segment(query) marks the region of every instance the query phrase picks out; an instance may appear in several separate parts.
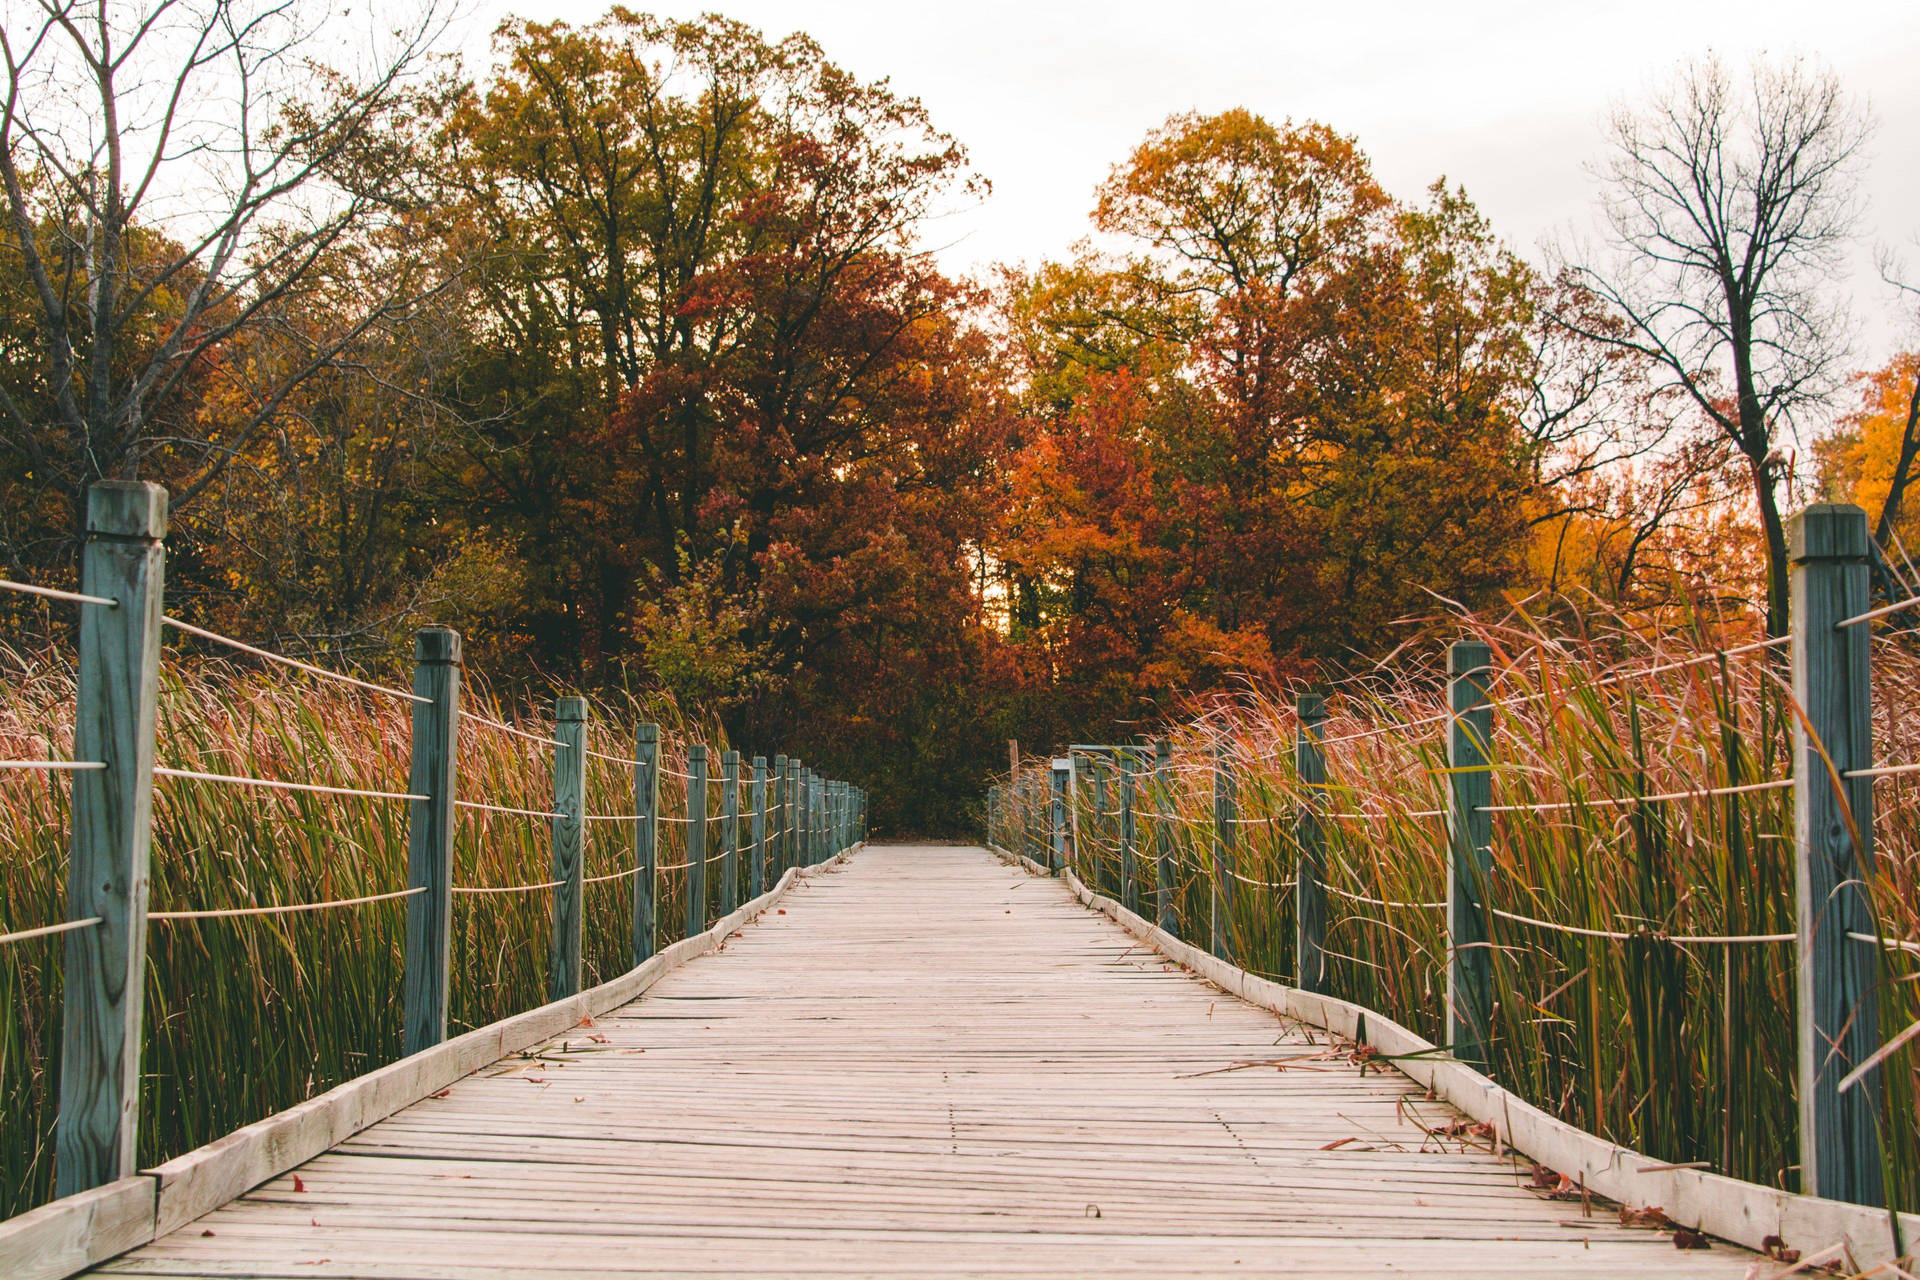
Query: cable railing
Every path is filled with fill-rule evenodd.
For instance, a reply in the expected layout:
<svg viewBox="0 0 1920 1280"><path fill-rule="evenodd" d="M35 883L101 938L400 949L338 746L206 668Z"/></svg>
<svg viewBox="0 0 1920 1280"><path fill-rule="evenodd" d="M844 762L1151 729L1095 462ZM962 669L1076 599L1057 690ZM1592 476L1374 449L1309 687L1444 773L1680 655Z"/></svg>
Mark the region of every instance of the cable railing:
<svg viewBox="0 0 1920 1280"><path fill-rule="evenodd" d="M1857 514L1821 507L1801 519L1857 522L1828 542L1859 550L1795 563L1797 612L1786 635L1605 666L1584 654L1578 679L1526 665L1553 666L1552 646L1511 644L1505 666L1480 638L1451 646L1443 682L1370 683L1333 709L1318 691L1251 719L1216 713L1160 741L1076 746L1050 761L1026 763L988 790L990 843L1082 881L1175 936L1299 988L1386 1010L1482 1070L1497 1070L1548 1107L1571 1105L1595 1132L1617 1122L1626 1135L1776 1186L1797 1166L1802 1190L1873 1205L1916 1198L1915 1182L1890 1189L1885 1170L1914 1167L1916 1125L1881 1131L1885 1091L1920 1090L1920 1061L1889 1074L1894 1053L1920 1042L1920 941L1884 924L1899 883L1875 871L1875 784L1920 774L1920 760L1874 760L1873 650L1891 642L1867 625L1917 603L1867 609L1864 522ZM1742 1135L1738 1110L1763 1091L1778 1115L1774 1148ZM1720 1133L1699 1120L1703 1089L1727 1118ZM1739 1049L1758 1034L1787 1049L1782 1071L1772 1048ZM1659 751L1681 741L1707 744L1663 764ZM1758 851L1777 849L1784 869L1760 873ZM1712 873L1681 878L1669 866L1683 859ZM1794 1124L1797 1098L1809 1099L1811 1124ZM1327 947L1330 930L1351 924L1340 951ZM1822 1048L1793 1055L1794 1039Z"/></svg>
<svg viewBox="0 0 1920 1280"><path fill-rule="evenodd" d="M631 933L615 953L638 966L674 936L690 937L772 888L792 869L815 866L862 842L866 826L866 792L852 784L820 776L800 758L713 751L702 741L669 741L657 724L634 726L635 755L596 752L587 747L588 704L582 697L560 697L551 728L537 731L462 705L461 641L457 632L432 626L418 633L412 691L329 670L167 615L161 609L165 493L157 485L112 482L94 487L79 592L1 581L0 588L80 608L117 610L131 625L79 628L72 758L0 759L0 771L70 777L66 920L5 922L0 949L61 937L67 969L140 963L146 929L230 921L245 929L248 922L405 903L405 941L395 987L402 992L402 1053L427 1050L447 1037L453 949L447 944L454 904L510 896L545 900L553 922L547 958L549 999L578 995L584 982L585 889L632 881ZM168 628L270 668L404 702L411 708L410 764L405 788L272 776L289 772L285 764L256 773L195 767L180 759L198 740L171 740L160 717L163 630ZM405 888L366 881L307 902L172 903L149 909L145 885L156 833L151 804L158 789L209 788L259 794L267 808L246 818L260 824L297 811L269 807L280 797L300 804L301 824L313 836L317 803L406 805ZM64 983L63 1036L68 1045L56 1119L55 1194L70 1195L132 1174L137 1100L126 1093L132 1074L92 1069L139 1051L145 983L136 971L120 980ZM464 883L459 853L491 838L484 823L498 817L517 848L544 825L550 862L519 883ZM505 795L461 794L463 751L473 747L472 733L502 733L529 749L523 778L493 771ZM589 824L619 823L625 862L588 876ZM605 777L588 790L588 760L632 770L628 792L609 804ZM273 880L285 897L306 896L279 867ZM662 919L670 895L684 905L677 929ZM662 858L662 828L680 830ZM663 795L662 775L685 782Z"/></svg>

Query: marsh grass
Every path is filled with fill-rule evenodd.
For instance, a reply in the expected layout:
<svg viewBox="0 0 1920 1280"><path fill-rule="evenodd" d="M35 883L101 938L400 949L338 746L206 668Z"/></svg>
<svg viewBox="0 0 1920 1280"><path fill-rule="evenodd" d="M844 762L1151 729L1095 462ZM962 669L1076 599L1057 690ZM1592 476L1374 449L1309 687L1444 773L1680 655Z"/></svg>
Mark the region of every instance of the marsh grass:
<svg viewBox="0 0 1920 1280"><path fill-rule="evenodd" d="M1496 917L1490 921L1494 955L1493 1075L1506 1086L1577 1125L1667 1161L1706 1161L1714 1170L1774 1187L1797 1188L1793 944L1684 945L1673 938L1790 934L1795 926L1790 790L1649 802L1632 798L1788 778L1792 722L1783 658L1760 652L1629 677L1739 640L1693 634L1654 640L1628 624L1575 640L1555 639L1525 617L1499 624L1468 618L1463 626L1495 651L1494 805L1567 805L1566 809L1494 815L1492 907L1554 924L1635 935L1623 941L1590 937ZM1349 680L1329 690L1328 809L1351 815L1327 823L1331 993L1381 1011L1432 1040L1444 1040L1445 912L1446 885L1446 819L1413 815L1446 808L1445 724L1426 722L1443 706L1445 675L1437 653ZM1294 815L1305 797L1294 770L1295 721L1290 702L1248 692L1169 730L1174 760L1166 786L1144 777L1138 803L1142 912L1153 914L1155 841L1170 839L1177 869L1171 888L1179 936L1203 946L1209 942L1216 749L1231 759L1240 810L1225 863L1240 876L1278 889L1229 880L1228 950L1235 963L1283 982L1293 981ZM1885 937L1920 939L1920 781L1893 777L1877 783L1874 902ZM1884 1164L1893 1201L1920 1210L1920 1041L1885 1062ZM1900 636L1876 638L1876 758L1920 762L1920 664ZM1109 893L1121 892L1111 786L1104 816L1080 774L1073 812L1078 867ZM1880 989L1883 1040L1920 1019L1920 955L1885 951ZM1004 821L998 835L1044 842L1044 812L1037 805Z"/></svg>
<svg viewBox="0 0 1920 1280"><path fill-rule="evenodd" d="M139 1160L147 1167L395 1059L399 1049L404 900L267 917L161 922L150 924ZM351 898L406 888L407 804L169 780L156 786L150 904L152 910L220 908ZM159 762L205 771L404 791L410 756L410 704L335 684L169 653L159 703ZM56 937L0 948L0 1218L28 1209L52 1194L51 1132L57 1093L63 939ZM451 1034L542 1004L547 994L551 891L455 897ZM0 933L64 920L69 791L65 775L0 772ZM57 648L33 655L0 648L0 757L68 756L75 675ZM552 878L548 822L462 810L456 837L456 885L535 885ZM518 809L550 806L552 760L545 746L464 721L460 735L459 794ZM723 747L717 728L692 721L671 704L632 694L592 705L589 746L609 756L631 756L634 723L661 724L663 765L683 772L689 737ZM632 877L586 886L586 982L599 983L627 969L631 954ZM585 876L611 875L634 865L630 823L586 823ZM587 812L631 814L632 774L626 765L588 758ZM661 873L660 946L682 936L685 871ZM659 824L660 865L684 862L685 826ZM463 705L496 719L519 718L470 681ZM684 814L684 783L662 776L662 812ZM717 916L718 886L709 888L710 916Z"/></svg>

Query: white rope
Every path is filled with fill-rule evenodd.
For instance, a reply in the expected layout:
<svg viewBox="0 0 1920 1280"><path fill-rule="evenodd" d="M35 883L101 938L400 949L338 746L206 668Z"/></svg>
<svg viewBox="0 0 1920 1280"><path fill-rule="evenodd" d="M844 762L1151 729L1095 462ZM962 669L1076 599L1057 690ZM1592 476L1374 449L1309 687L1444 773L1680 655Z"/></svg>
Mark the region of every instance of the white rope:
<svg viewBox="0 0 1920 1280"><path fill-rule="evenodd" d="M1682 945L1719 945L1790 942L1797 938L1795 933L1731 936L1695 935L1673 935L1655 930L1645 929L1635 932L1627 932L1593 929L1556 923L1488 907L1489 913L1498 917L1555 932L1620 941L1644 938Z"/></svg>
<svg viewBox="0 0 1920 1280"><path fill-rule="evenodd" d="M84 919L46 926L0 935L0 945L15 943L46 936L54 935L89 927L103 923L103 917L90 917Z"/></svg>
<svg viewBox="0 0 1920 1280"><path fill-rule="evenodd" d="M552 811L539 811L501 806L475 801L455 800L455 806L459 808L518 816L541 818L565 818L571 815Z"/></svg>
<svg viewBox="0 0 1920 1280"><path fill-rule="evenodd" d="M408 897L428 891L425 886L404 890L343 900L332 900L312 903L221 909L160 912L149 912L147 918L151 921L163 923L173 921L191 919L247 917L305 912L359 905Z"/></svg>
<svg viewBox="0 0 1920 1280"><path fill-rule="evenodd" d="M1879 938L1873 935L1849 931L1848 937L1858 941L1879 945L1892 950L1898 950L1920 955L1920 943L1901 939L1887 938Z"/></svg>
<svg viewBox="0 0 1920 1280"><path fill-rule="evenodd" d="M425 801L433 798L426 795L360 789L211 773L160 766L154 766L153 773L157 776L281 790L374 799Z"/></svg>
<svg viewBox="0 0 1920 1280"><path fill-rule="evenodd" d="M556 739L517 728L511 725L461 709L459 717L531 741L555 747L562 747L566 745Z"/></svg>
<svg viewBox="0 0 1920 1280"><path fill-rule="evenodd" d="M613 815L597 814L582 815L582 820L587 822L600 821L634 821L651 816L658 816L634 813Z"/></svg>
<svg viewBox="0 0 1920 1280"><path fill-rule="evenodd" d="M1479 806L1480 812L1519 812L1532 813L1567 810L1590 806L1613 806L1672 800L1706 798L1779 789L1794 786L1793 779L1780 779L1774 781L1715 788L1695 789L1631 797L1602 797L1576 802L1572 801L1514 805L1493 805Z"/></svg>
<svg viewBox="0 0 1920 1280"><path fill-rule="evenodd" d="M431 699L400 689L382 685L335 672L254 646L169 616L163 616L162 622L177 629L272 662L278 663L323 678L418 703L430 703Z"/></svg>
<svg viewBox="0 0 1920 1280"><path fill-rule="evenodd" d="M473 887L453 886L452 893L458 895L481 895L532 892L556 887L565 882L558 880L545 883L494 887Z"/></svg>
<svg viewBox="0 0 1920 1280"><path fill-rule="evenodd" d="M1296 883L1292 880L1281 882L1268 882L1249 878L1234 871L1230 868L1220 868L1230 877L1240 882L1251 886L1279 890L1293 888Z"/></svg>
<svg viewBox="0 0 1920 1280"><path fill-rule="evenodd" d="M57 760L0 760L0 770L75 771L103 770L107 767L104 762L69 761Z"/></svg>
<svg viewBox="0 0 1920 1280"><path fill-rule="evenodd" d="M1845 771L1842 776L1848 778L1879 778L1920 772L1920 763L1905 764Z"/></svg>
<svg viewBox="0 0 1920 1280"><path fill-rule="evenodd" d="M78 603L98 605L109 608L119 608L119 602L109 598L88 595L5 580L0 580L0 588L26 594L47 598Z"/></svg>
<svg viewBox="0 0 1920 1280"><path fill-rule="evenodd" d="M686 869L691 865L690 862L680 862L678 863L656 864L656 871L665 871L682 869Z"/></svg>
<svg viewBox="0 0 1920 1280"><path fill-rule="evenodd" d="M1437 902L1403 902L1384 900L1350 892L1329 884L1323 884L1322 888L1326 891L1348 900L1394 909L1443 909L1448 905L1445 901Z"/></svg>
<svg viewBox="0 0 1920 1280"><path fill-rule="evenodd" d="M1854 626L1913 607L1920 606L1920 595L1874 609L1839 622L1834 625L1836 629Z"/></svg>
<svg viewBox="0 0 1920 1280"><path fill-rule="evenodd" d="M595 877L588 877L582 880L582 884L592 884L627 878L638 874L640 867L634 867L623 871Z"/></svg>
<svg viewBox="0 0 1920 1280"><path fill-rule="evenodd" d="M637 760L603 753L590 749L585 749L585 754L594 758L613 763L634 767L643 767L643 763Z"/></svg>

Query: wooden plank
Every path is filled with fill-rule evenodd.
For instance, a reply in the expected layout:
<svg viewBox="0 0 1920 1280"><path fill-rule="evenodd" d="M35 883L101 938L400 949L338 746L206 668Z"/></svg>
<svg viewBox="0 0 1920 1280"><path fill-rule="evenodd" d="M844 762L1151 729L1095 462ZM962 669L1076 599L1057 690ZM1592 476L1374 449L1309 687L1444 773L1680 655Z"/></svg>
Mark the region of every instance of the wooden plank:
<svg viewBox="0 0 1920 1280"><path fill-rule="evenodd" d="M137 1174L62 1199L0 1223L0 1275L12 1280L57 1280L151 1240L154 1235L156 1182L151 1176Z"/></svg>
<svg viewBox="0 0 1920 1280"><path fill-rule="evenodd" d="M156 700L168 500L161 486L145 482L102 481L90 489L80 591L116 601L115 607L81 604L73 758L105 766L73 773L67 904L68 920L99 919L99 924L65 933L59 1095L55 1140L56 1193L64 1196L110 1184L134 1172L146 945Z"/></svg>
<svg viewBox="0 0 1920 1280"><path fill-rule="evenodd" d="M828 876L782 876L787 895L749 930L738 912L684 943L709 954L652 980L645 998L596 1012L591 1029L555 1017L544 1040L337 1142L291 1177L283 1175L104 1269L112 1275L393 1277L481 1280L546 1275L1196 1277L1239 1272L1323 1277L1391 1273L1496 1277L1744 1276L1752 1256L1725 1248L1678 1254L1666 1237L1530 1194L1513 1162L1439 1130L1459 1115L1401 1074L1363 1066L1322 1031L1230 997L1075 901L1076 876L1037 882L971 848L866 848Z"/></svg>

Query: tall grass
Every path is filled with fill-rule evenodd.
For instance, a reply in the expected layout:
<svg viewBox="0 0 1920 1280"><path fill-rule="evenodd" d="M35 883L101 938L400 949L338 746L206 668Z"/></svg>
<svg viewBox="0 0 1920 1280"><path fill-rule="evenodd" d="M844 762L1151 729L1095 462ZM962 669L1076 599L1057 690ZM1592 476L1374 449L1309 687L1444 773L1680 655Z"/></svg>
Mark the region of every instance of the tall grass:
<svg viewBox="0 0 1920 1280"><path fill-rule="evenodd" d="M1762 652L1635 675L1707 652L1705 636L1661 637L1628 625L1566 641L1524 617L1500 623L1469 617L1464 630L1493 647L1497 672L1493 770L1494 805L1568 805L1543 812L1495 814L1490 906L1553 924L1634 935L1618 941L1494 917L1490 922L1495 992L1491 1073L1505 1085L1577 1125L1666 1160L1703 1162L1730 1175L1789 1190L1798 1186L1794 1056L1794 948L1790 942L1689 945L1673 939L1792 933L1795 923L1790 790L1615 804L1601 802L1788 778L1792 725L1782 657ZM1341 815L1327 824L1331 993L1381 1011L1435 1041L1444 1039L1445 937L1446 819L1414 815L1445 809L1447 783L1442 656L1436 651L1351 679L1329 690L1328 808ZM1140 899L1152 912L1155 840L1170 839L1178 871L1170 888L1179 935L1204 946L1209 938L1216 751L1231 761L1241 820L1230 828L1228 946L1234 962L1284 982L1293 980L1295 815L1306 796L1295 774L1292 700L1249 692L1170 729L1174 765L1164 788L1143 777L1139 801ZM1913 779L1879 782L1874 902L1886 936L1920 939L1920 813ZM1920 1046L1910 1045L1885 1063L1884 1161L1892 1199L1905 1209L1920 1207ZM1899 639L1881 636L1876 646L1876 755L1887 762L1920 761L1920 664ZM1121 891L1112 786L1102 815L1083 772L1076 784L1072 819L1080 868L1109 892ZM1920 955L1887 951L1880 990L1883 1039L1920 1018ZM1037 805L1005 821L998 838L1044 838Z"/></svg>
<svg viewBox="0 0 1920 1280"><path fill-rule="evenodd" d="M398 900L341 909L262 917L160 922L150 924L139 1160L150 1166L398 1057L405 901ZM150 907L156 911L313 902L405 889L407 804L169 780L156 786ZM159 702L159 762L198 770L395 791L405 790L410 750L410 704L339 685L169 655ZM42 1203L52 1192L52 1129L57 1093L63 939L55 937L0 948L0 1218ZM544 1003L547 994L551 891L456 897L450 1029L453 1034ZM64 920L69 796L66 776L0 772L0 933ZM0 759L69 755L75 675L58 649L29 655L0 648ZM459 794L503 806L543 811L551 805L551 758L544 746L463 720L459 745ZM456 838L456 885L535 885L551 879L548 821L462 810ZM630 756L635 722L661 723L663 765L683 773L689 740L722 747L717 729L691 721L671 704L630 694L592 706L589 746L608 756ZM606 981L630 964L632 878L586 886L586 982ZM634 865L629 823L587 822L585 876L611 875ZM634 808L630 767L588 757L587 813L628 814ZM661 946L682 935L686 871L664 871L656 913ZM659 824L660 865L685 862L686 827ZM498 720L515 717L470 683L464 705ZM684 783L662 777L662 813L685 813ZM720 897L716 884L707 892L711 920ZM717 779L708 809L720 812Z"/></svg>

